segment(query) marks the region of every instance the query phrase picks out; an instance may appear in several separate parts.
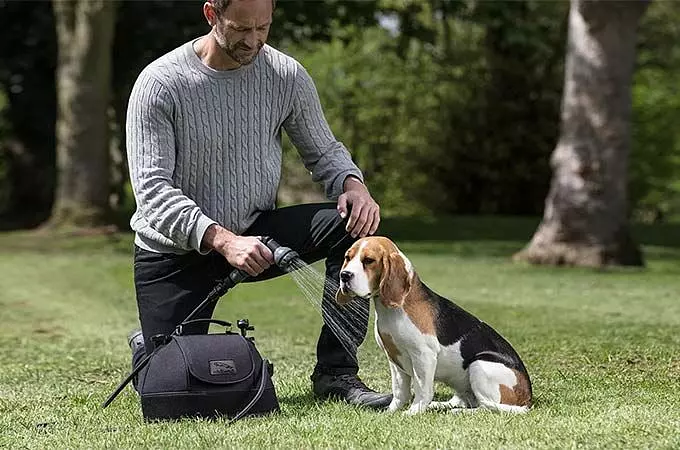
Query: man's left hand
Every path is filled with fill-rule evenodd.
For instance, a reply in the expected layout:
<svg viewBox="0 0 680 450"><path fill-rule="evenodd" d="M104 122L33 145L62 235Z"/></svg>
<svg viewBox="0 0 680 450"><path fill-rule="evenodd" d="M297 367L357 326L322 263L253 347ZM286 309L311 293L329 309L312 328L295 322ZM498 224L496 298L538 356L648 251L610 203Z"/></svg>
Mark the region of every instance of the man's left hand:
<svg viewBox="0 0 680 450"><path fill-rule="evenodd" d="M337 208L342 218L346 218L348 214L348 209L351 209L351 213L347 222L346 229L353 238L364 237L374 234L378 227L380 220L380 209L378 204L374 200L363 183L357 179L350 176L345 179L343 188L344 192L338 199Z"/></svg>

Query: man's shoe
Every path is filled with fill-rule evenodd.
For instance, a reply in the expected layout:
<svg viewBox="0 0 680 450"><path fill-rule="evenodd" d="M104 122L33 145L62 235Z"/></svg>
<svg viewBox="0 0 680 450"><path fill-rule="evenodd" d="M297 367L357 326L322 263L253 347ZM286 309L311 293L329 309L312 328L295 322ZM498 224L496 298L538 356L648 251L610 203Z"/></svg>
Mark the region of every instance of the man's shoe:
<svg viewBox="0 0 680 450"><path fill-rule="evenodd" d="M145 344L141 329L135 329L128 334L128 344L133 354L137 352L140 347L143 348Z"/></svg>
<svg viewBox="0 0 680 450"><path fill-rule="evenodd" d="M379 393L369 388L355 375L344 374L340 375L320 375L313 380L313 391L316 396L322 398L339 398L351 404L356 405L379 409L387 408L392 399L392 395Z"/></svg>

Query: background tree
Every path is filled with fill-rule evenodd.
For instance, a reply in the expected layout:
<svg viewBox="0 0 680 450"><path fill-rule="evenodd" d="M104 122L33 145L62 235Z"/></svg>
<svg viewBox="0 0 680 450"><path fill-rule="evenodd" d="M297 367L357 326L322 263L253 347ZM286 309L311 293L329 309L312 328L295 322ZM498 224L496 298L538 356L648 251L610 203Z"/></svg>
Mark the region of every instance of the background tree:
<svg viewBox="0 0 680 450"><path fill-rule="evenodd" d="M56 196L50 223L55 226L69 225L90 226L108 223L109 171L109 121L108 114L111 86L111 52L115 19L115 2L108 0L55 0L53 4L58 42L57 89L58 106L57 127L57 185Z"/></svg>
<svg viewBox="0 0 680 450"><path fill-rule="evenodd" d="M643 265L642 257L630 234L627 177L630 142L631 86L635 61L636 38L638 23L648 5L646 1L618 1L572 0L569 19L568 50L562 111L562 126L560 139L552 156L553 178L545 206L543 220L528 246L515 257L532 263L600 266L612 264L625 265Z"/></svg>

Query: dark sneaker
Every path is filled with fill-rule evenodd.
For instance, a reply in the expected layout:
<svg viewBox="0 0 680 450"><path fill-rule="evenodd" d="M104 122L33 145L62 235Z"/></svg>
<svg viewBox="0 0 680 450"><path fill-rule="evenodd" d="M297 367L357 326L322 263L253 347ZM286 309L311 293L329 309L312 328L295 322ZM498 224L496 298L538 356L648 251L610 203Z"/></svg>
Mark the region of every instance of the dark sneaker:
<svg viewBox="0 0 680 450"><path fill-rule="evenodd" d="M128 344L133 354L136 353L138 348L145 346L144 338L140 329L135 329L128 334Z"/></svg>
<svg viewBox="0 0 680 450"><path fill-rule="evenodd" d="M322 398L339 398L353 405L364 406L379 409L385 409L390 403L392 399L392 395L379 393L367 387L357 376L346 374L340 375L318 375L313 382L313 391L316 396Z"/></svg>

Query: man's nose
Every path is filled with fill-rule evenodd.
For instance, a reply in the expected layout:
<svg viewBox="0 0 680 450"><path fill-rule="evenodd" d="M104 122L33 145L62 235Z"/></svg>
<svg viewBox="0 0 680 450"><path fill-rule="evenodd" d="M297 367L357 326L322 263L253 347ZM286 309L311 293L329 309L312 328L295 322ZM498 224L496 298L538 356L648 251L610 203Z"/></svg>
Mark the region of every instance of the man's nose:
<svg viewBox="0 0 680 450"><path fill-rule="evenodd" d="M256 48L259 40L256 30L251 30L246 33L246 34L244 38L244 41L248 47L252 49Z"/></svg>
<svg viewBox="0 0 680 450"><path fill-rule="evenodd" d="M353 277L354 274L352 272L348 271L345 270L340 273L340 277L341 281L346 283L350 281Z"/></svg>

